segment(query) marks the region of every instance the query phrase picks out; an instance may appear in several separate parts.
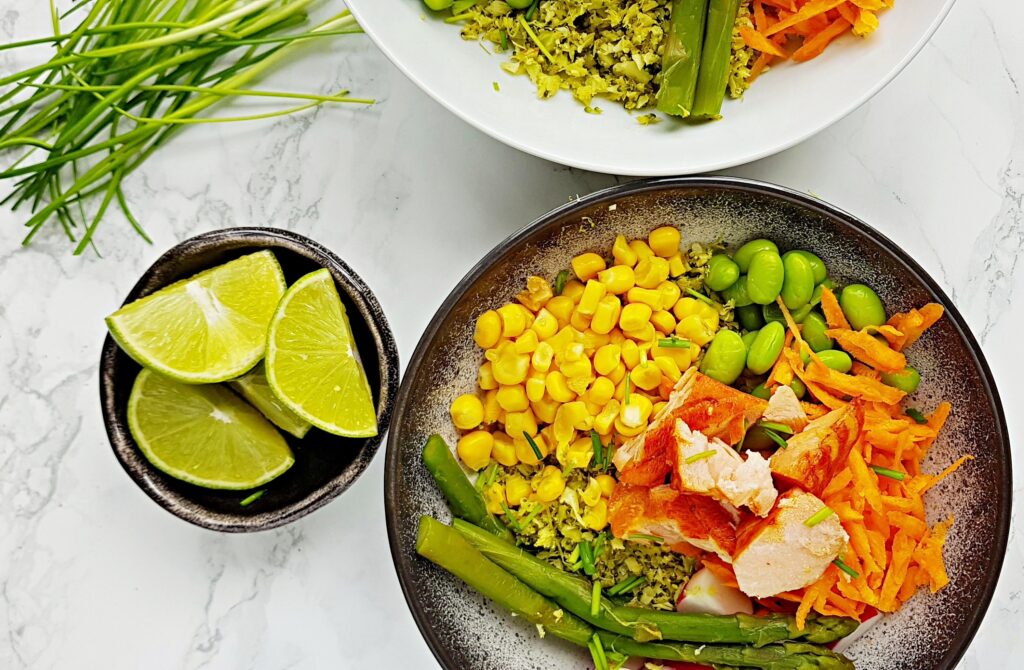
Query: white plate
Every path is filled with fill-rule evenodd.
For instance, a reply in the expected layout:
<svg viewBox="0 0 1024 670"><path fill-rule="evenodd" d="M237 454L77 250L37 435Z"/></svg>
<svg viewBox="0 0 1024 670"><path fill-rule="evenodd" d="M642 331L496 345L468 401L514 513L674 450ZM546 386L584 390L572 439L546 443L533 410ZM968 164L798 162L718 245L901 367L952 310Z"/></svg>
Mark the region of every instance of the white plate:
<svg viewBox="0 0 1024 670"><path fill-rule="evenodd" d="M461 40L458 25L447 24L429 12L420 0L348 0L348 5L364 29L388 57L421 89L467 122L504 143L551 161L599 172L639 176L661 176L704 172L746 163L784 150L820 131L857 108L895 77L926 43L953 5L953 0L898 0L894 8L882 13L878 30L866 40L846 35L811 62L781 65L764 74L740 101L727 101L721 121L693 127L668 120L653 126L642 126L614 102L596 102L604 114L588 115L567 90L550 100L538 100L532 83L524 76L510 76L498 67L504 56L489 53L476 42ZM499 82L500 92L494 91L493 82Z"/></svg>

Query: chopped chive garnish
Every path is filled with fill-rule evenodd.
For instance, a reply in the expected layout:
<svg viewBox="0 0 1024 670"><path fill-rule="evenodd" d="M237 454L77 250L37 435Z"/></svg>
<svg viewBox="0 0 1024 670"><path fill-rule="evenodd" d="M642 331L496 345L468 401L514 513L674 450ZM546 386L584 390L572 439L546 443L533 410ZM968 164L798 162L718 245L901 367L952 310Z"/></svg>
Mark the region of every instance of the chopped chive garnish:
<svg viewBox="0 0 1024 670"><path fill-rule="evenodd" d="M567 559L565 559L567 563L574 563L578 561L579 557L579 545L576 545L570 553Z"/></svg>
<svg viewBox="0 0 1024 670"><path fill-rule="evenodd" d="M675 337L663 338L658 340L658 346L662 348L691 348L691 343L687 340Z"/></svg>
<svg viewBox="0 0 1024 670"><path fill-rule="evenodd" d="M782 434L792 435L794 431L792 428L784 424L773 422L762 421L759 425L764 428Z"/></svg>
<svg viewBox="0 0 1024 670"><path fill-rule="evenodd" d="M593 557L593 551L591 543L586 540L579 544L580 552L580 558L583 565L584 574L591 576L595 573L595 569Z"/></svg>
<svg viewBox="0 0 1024 670"><path fill-rule="evenodd" d="M545 458L544 457L534 439L525 431L523 431L523 434L528 443L535 455L538 460L541 461Z"/></svg>
<svg viewBox="0 0 1024 670"><path fill-rule="evenodd" d="M560 295L563 293L565 285L569 278L569 274L567 270L561 270L556 276L554 290L555 295Z"/></svg>
<svg viewBox="0 0 1024 670"><path fill-rule="evenodd" d="M713 300L707 296L700 293L692 288L685 289L689 295L710 305L715 305Z"/></svg>
<svg viewBox="0 0 1024 670"><path fill-rule="evenodd" d="M781 448L785 448L789 445L784 438L774 431L768 428L765 428L762 423L762 429L766 436L770 438L774 442Z"/></svg>
<svg viewBox="0 0 1024 670"><path fill-rule="evenodd" d="M588 644L588 648L591 653L592 659L596 670L610 670L600 637L595 632Z"/></svg>
<svg viewBox="0 0 1024 670"><path fill-rule="evenodd" d="M261 498L265 493L267 489L263 489L255 492L243 499L239 504L244 507L249 505Z"/></svg>
<svg viewBox="0 0 1024 670"><path fill-rule="evenodd" d="M476 489L482 492L485 488L491 484L496 476L497 467L497 463L491 463L478 477L475 484Z"/></svg>
<svg viewBox="0 0 1024 670"><path fill-rule="evenodd" d="M914 408L908 408L905 412L906 415L913 419L916 423L921 424L926 424L928 420L926 416L921 412Z"/></svg>
<svg viewBox="0 0 1024 670"><path fill-rule="evenodd" d="M601 596L601 582L594 582L592 589L591 600L591 606L590 608L591 616L597 616L600 610Z"/></svg>
<svg viewBox="0 0 1024 670"><path fill-rule="evenodd" d="M528 21L532 20L537 10L539 4L539 0L534 0L534 1L529 8L526 13L525 19Z"/></svg>
<svg viewBox="0 0 1024 670"><path fill-rule="evenodd" d="M492 84L493 90L496 92L500 92L500 87L497 81L493 81Z"/></svg>
<svg viewBox="0 0 1024 670"><path fill-rule="evenodd" d="M610 589L607 592L609 596L616 596L625 593L630 592L645 582L646 582L646 577L639 575L628 577L619 582Z"/></svg>
<svg viewBox="0 0 1024 670"><path fill-rule="evenodd" d="M626 539L633 540L643 540L655 542L657 544L663 543L663 538L657 536L646 534L633 534L626 537Z"/></svg>
<svg viewBox="0 0 1024 670"><path fill-rule="evenodd" d="M902 481L906 478L905 474L894 470L874 465L868 465L876 474L893 479L898 481Z"/></svg>
<svg viewBox="0 0 1024 670"><path fill-rule="evenodd" d="M522 520L520 524L523 529L526 529L540 513L544 508L544 504L536 503L534 508Z"/></svg>
<svg viewBox="0 0 1024 670"><path fill-rule="evenodd" d="M646 348L640 348L640 355L641 367L646 368L648 364L648 356Z"/></svg>
<svg viewBox="0 0 1024 670"><path fill-rule="evenodd" d="M595 560L599 557L604 550L607 539L607 535L602 532L596 539L593 546L595 551L593 552Z"/></svg>
<svg viewBox="0 0 1024 670"><path fill-rule="evenodd" d="M707 450L690 456L685 459L685 464L692 464L705 459L712 457L716 453L715 450Z"/></svg>
<svg viewBox="0 0 1024 670"><path fill-rule="evenodd" d="M625 377L624 396L624 402L627 406L630 404L631 394L631 372L627 372Z"/></svg>
<svg viewBox="0 0 1024 670"><path fill-rule="evenodd" d="M826 506L804 521L804 525L810 528L812 528L824 521L835 513L831 508Z"/></svg>
<svg viewBox="0 0 1024 670"><path fill-rule="evenodd" d="M505 502L500 502L508 526L517 532L521 532L522 529L520 525L513 515L512 511Z"/></svg>
<svg viewBox="0 0 1024 670"><path fill-rule="evenodd" d="M612 650L606 650L606 657L609 663L609 670L620 670L625 663L630 658L623 654Z"/></svg>
<svg viewBox="0 0 1024 670"><path fill-rule="evenodd" d="M590 433L594 455L594 464L598 469L602 469L604 466L604 447L599 435L595 430L591 430Z"/></svg>
<svg viewBox="0 0 1024 670"><path fill-rule="evenodd" d="M500 34L500 41L501 47L503 51L507 51L509 47L507 31L503 29Z"/></svg>
<svg viewBox="0 0 1024 670"><path fill-rule="evenodd" d="M839 558L836 558L833 562L834 565L842 571L847 574L854 579L859 578L859 573L849 566Z"/></svg>

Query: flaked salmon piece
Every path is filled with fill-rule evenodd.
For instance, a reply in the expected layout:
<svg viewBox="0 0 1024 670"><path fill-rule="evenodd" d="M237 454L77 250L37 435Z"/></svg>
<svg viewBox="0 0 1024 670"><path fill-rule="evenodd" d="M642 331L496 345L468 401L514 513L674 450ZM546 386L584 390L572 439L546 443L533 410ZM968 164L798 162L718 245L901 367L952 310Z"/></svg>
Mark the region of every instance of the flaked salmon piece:
<svg viewBox="0 0 1024 670"><path fill-rule="evenodd" d="M817 581L846 545L849 539L837 516L832 515L811 526L804 523L824 509L824 504L817 496L798 489L791 489L780 497L773 511L765 519L753 519L741 524L737 531L737 546L733 561L733 567L740 590L752 597L763 598L805 587Z"/></svg>
<svg viewBox="0 0 1024 670"><path fill-rule="evenodd" d="M746 458L718 438L709 438L699 431L693 430L683 421L677 419L675 426L676 449L674 456L672 486L681 492L705 495L737 507L746 507L757 516L764 517L771 511L777 497L768 460L756 451L748 451Z"/></svg>
<svg viewBox="0 0 1024 670"><path fill-rule="evenodd" d="M767 408L761 418L762 421L768 421L783 424L798 432L804 429L808 422L808 416L802 404L790 386L786 385L779 385L768 400Z"/></svg>
<svg viewBox="0 0 1024 670"><path fill-rule="evenodd" d="M727 562L731 560L736 541L734 520L726 509L709 497L693 494L682 493L666 485L650 488L619 483L609 500L609 516L613 535L620 538L639 535L647 535L660 538L668 545L688 544L701 550L715 553Z"/></svg>
<svg viewBox="0 0 1024 670"><path fill-rule="evenodd" d="M832 411L820 418L810 422L803 430L789 438L786 448L777 450L769 460L771 470L780 489L798 487L816 495L821 495L834 475L846 463L850 450L860 435L863 416L860 404L855 402Z"/></svg>
<svg viewBox="0 0 1024 670"><path fill-rule="evenodd" d="M675 386L665 406L654 418L646 431L623 444L614 454L613 461L619 472L619 481L644 486L654 486L663 484L672 467L673 454L675 450L674 424L676 419L682 419L691 429L700 431L710 438L718 438L730 445L739 444L748 426L760 419L767 406L766 401L727 386L701 373L695 368L688 368Z"/></svg>

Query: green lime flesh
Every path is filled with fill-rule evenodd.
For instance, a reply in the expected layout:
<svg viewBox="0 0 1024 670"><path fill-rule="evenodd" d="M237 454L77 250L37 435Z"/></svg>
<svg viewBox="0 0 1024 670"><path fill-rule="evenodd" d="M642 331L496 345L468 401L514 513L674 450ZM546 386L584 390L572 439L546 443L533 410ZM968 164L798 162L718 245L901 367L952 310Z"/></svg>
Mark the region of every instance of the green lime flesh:
<svg viewBox="0 0 1024 670"><path fill-rule="evenodd" d="M273 393L269 386L266 376L264 364L262 362L240 378L230 382L230 386L269 420L279 428L298 438L303 438L312 426L311 424L287 408Z"/></svg>

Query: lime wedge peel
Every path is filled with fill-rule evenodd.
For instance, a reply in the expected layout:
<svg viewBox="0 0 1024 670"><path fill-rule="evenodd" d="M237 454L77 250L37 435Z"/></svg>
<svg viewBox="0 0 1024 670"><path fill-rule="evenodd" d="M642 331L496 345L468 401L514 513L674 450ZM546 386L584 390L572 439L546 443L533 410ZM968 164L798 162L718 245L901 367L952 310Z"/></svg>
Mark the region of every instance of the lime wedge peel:
<svg viewBox="0 0 1024 670"><path fill-rule="evenodd" d="M118 345L141 365L184 383L217 383L235 378L252 368L265 354L267 328L286 287L282 270L272 252L265 250L244 256L175 283L123 307L106 319L107 326Z"/></svg>
<svg viewBox="0 0 1024 670"><path fill-rule="evenodd" d="M283 437L261 414L223 385L185 385L143 368L136 379L128 404L128 423L131 434L145 458L157 468L172 477L205 488L228 490L248 490L264 485L287 471L294 463L294 457Z"/></svg>
<svg viewBox="0 0 1024 670"><path fill-rule="evenodd" d="M303 277L289 288L280 302L269 328L266 361L266 374L271 390L290 410L324 431L347 437L370 437L378 434L377 419L371 390L357 350L348 317L329 270L321 269Z"/></svg>
<svg viewBox="0 0 1024 670"><path fill-rule="evenodd" d="M261 362L246 374L230 383L231 388L237 392L276 426L297 438L302 439L312 427L310 423L287 408L274 394L268 384L264 366Z"/></svg>

